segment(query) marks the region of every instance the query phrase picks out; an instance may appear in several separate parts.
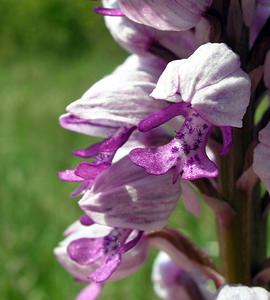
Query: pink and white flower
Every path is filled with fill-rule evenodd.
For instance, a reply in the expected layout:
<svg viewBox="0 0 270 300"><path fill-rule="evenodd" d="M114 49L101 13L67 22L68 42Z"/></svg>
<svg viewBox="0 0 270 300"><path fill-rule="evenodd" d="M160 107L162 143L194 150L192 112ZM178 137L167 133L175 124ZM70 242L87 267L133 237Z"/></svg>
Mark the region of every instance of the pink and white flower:
<svg viewBox="0 0 270 300"><path fill-rule="evenodd" d="M144 263L147 257L147 243L145 239L141 238L142 234L138 232L127 229L120 229L94 224L86 226L77 221L68 228L65 233L65 238L54 251L57 258L64 268L68 270L75 279L83 283L90 283L90 287L82 291L78 299L83 299L83 296L88 295L89 299L96 299L104 283L109 280L118 280L124 278L133 273Z"/></svg>
<svg viewBox="0 0 270 300"><path fill-rule="evenodd" d="M157 127L175 117L180 115L184 116L185 120L175 137L169 144L157 148L139 149L132 150L129 157L136 164L144 168L149 174L162 175L172 168L174 169L174 182L179 177L190 180L203 177L215 177L218 173L216 166L206 155L205 148L213 127L219 127L224 139L223 154L227 153L232 143L231 127L241 127L243 116L249 103L250 95L250 81L248 75L240 69L239 57L224 44L209 43L200 47L187 59L174 61L169 63L159 79L156 87L151 95L156 99L163 99L172 103L165 108L152 114L139 123L138 129L144 132Z"/></svg>

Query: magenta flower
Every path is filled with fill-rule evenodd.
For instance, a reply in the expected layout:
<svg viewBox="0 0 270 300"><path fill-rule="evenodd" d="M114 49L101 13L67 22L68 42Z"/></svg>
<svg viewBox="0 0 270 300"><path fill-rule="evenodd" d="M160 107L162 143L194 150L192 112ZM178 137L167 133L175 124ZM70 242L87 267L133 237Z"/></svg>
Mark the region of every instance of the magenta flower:
<svg viewBox="0 0 270 300"><path fill-rule="evenodd" d="M130 52L140 54L138 55L143 55L151 53L160 49L160 52L164 48L181 58L185 58L192 54L200 45L209 41L211 26L204 18L192 30L184 31L162 31L142 24L136 23L124 16L119 17L105 16L105 23L113 37L123 48ZM118 2L114 0L107 1L103 1L104 6L109 9L115 9L119 8Z"/></svg>
<svg viewBox="0 0 270 300"><path fill-rule="evenodd" d="M170 178L171 174L169 173L162 176L150 176L142 169L133 164L128 157L125 157L114 164L97 177L91 189L87 191L79 202L80 208L97 223L113 227L126 228L131 228L139 230L147 231L159 229L165 226L168 218L175 207L180 196L180 185L172 185Z"/></svg>
<svg viewBox="0 0 270 300"><path fill-rule="evenodd" d="M250 81L248 75L241 70L239 58L224 44L214 44L208 43L198 48L190 58L169 63L159 80L156 87L151 95L155 98L175 102L159 112L155 112L141 122L138 127L143 132L159 126L171 119L180 115L184 116L185 120L175 137L169 144L156 148L131 150L130 159L136 164L146 169L147 173L158 175L163 174L174 167L174 182L180 176L185 179L192 179L204 177L215 177L218 173L216 166L206 155L205 148L213 127L220 127L224 140L223 153L227 152L231 144L231 126L242 127L242 119L249 101L250 93Z"/></svg>
<svg viewBox="0 0 270 300"><path fill-rule="evenodd" d="M207 289L207 279L199 270L195 268L188 270L182 268L177 264L171 258L168 254L164 252L160 252L154 262L152 274L152 280L154 285L154 289L156 293L161 299L168 300L211 300L215 300L215 295Z"/></svg>
<svg viewBox="0 0 270 300"><path fill-rule="evenodd" d="M108 280L117 280L123 278L136 271L144 262L147 256L147 251L146 242L141 238L142 234L138 232L127 229L121 229L93 224L89 226L85 226L78 222L74 222L65 233L66 237L55 250L54 253L59 261L72 275L77 280L86 283L96 282L101 284Z"/></svg>
<svg viewBox="0 0 270 300"><path fill-rule="evenodd" d="M270 171L269 173L270 167L270 123L268 123L268 124L264 129L260 131L259 136L259 143L255 149L254 154L254 158L253 167L255 172L259 177L265 185L268 191L270 191Z"/></svg>
<svg viewBox="0 0 270 300"><path fill-rule="evenodd" d="M201 19L203 14L211 4L212 0L200 0L196 1L192 0L173 1L163 0L146 1L138 0L118 0L119 9L108 9L98 8L95 10L99 13L107 15L119 16L124 15L135 22L149 26L161 30L169 30L182 31L187 30L195 26ZM105 5L108 1L104 1Z"/></svg>

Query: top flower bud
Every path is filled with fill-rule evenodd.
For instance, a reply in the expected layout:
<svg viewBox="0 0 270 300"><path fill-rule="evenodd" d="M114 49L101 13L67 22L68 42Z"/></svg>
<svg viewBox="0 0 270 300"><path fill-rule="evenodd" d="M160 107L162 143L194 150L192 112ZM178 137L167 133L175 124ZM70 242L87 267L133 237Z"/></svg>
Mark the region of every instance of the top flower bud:
<svg viewBox="0 0 270 300"><path fill-rule="evenodd" d="M149 1L141 0L120 0L118 1L120 8L124 15L135 22L149 26L161 30L169 30L182 31L187 30L195 26L200 20L203 14L211 4L213 0L177 0L173 1L167 0L154 0Z"/></svg>

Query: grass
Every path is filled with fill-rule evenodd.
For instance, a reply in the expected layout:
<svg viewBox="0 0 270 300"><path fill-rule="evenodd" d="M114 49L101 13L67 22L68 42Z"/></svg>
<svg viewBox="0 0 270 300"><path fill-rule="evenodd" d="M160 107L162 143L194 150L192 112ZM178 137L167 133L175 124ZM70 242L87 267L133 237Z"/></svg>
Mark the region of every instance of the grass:
<svg viewBox="0 0 270 300"><path fill-rule="evenodd" d="M0 292L2 300L43 300L47 299L68 300L74 298L80 287L56 261L52 253L53 249L62 238L62 233L67 226L81 215L76 202L68 197L74 186L59 181L56 175L57 171L74 166L79 160L71 156L71 151L76 148L86 146L91 142L91 138L63 130L58 124L57 120L67 104L76 99L94 82L109 72L124 59L125 54L115 45L111 43L104 47L100 44L95 47L95 51L70 60L51 57L35 57L19 59L15 61L3 62L0 71L0 93L1 99L0 122L0 141L1 173L0 188L1 192L0 211L0 263L1 267L0 280ZM150 282L151 264L155 251L153 251L146 266L129 278L106 286L100 299L115 299L144 300L155 299ZM180 202L170 222L179 227L201 246L216 255L216 245L214 241L214 221L208 210L204 207L202 215L198 221L186 212L183 206Z"/></svg>

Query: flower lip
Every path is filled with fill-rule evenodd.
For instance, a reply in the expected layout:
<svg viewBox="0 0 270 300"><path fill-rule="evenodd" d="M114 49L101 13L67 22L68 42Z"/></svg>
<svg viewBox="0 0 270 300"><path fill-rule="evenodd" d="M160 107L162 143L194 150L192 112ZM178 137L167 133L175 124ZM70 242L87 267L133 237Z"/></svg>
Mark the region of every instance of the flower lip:
<svg viewBox="0 0 270 300"><path fill-rule="evenodd" d="M85 237L71 241L67 248L67 252L71 260L72 260L79 264L84 266L90 265L94 265L95 270L89 275L89 279L90 279L98 283L101 283L109 279L116 270L120 264L122 259L122 255L136 246L139 242L144 232L139 231L136 236L128 241L128 239L132 232L130 229L126 229L112 228L111 232L107 235L103 237L95 238L91 238Z"/></svg>
<svg viewBox="0 0 270 300"><path fill-rule="evenodd" d="M132 231L129 237L126 241L123 246L119 245L123 243L123 236L128 234L128 231L95 224L88 226L84 226L78 220L68 228L65 233L65 240L61 242L59 246L53 251L59 261L73 276L78 281L87 283L102 279L103 281L105 280L104 275L108 276L106 280L116 280L121 279L135 272L146 260L148 252L148 246L147 239L142 236L142 232ZM84 242L85 248L80 248L81 244L77 244L78 248L74 247L77 253L73 253L75 257L79 254L85 257L77 258L83 260L91 258L91 254L93 263L86 265L82 265L71 259L68 251L68 247L73 241L86 239ZM117 269L113 270L112 265L113 260L109 258L114 254L118 254L120 254L120 261L119 265L115 264ZM113 248L117 244L117 251L113 254ZM89 245L89 240L92 245L91 249L87 248ZM96 257L100 254L100 260ZM104 249L108 249L105 254ZM102 270L99 273L98 269Z"/></svg>
<svg viewBox="0 0 270 300"><path fill-rule="evenodd" d="M166 145L155 148L138 148L131 151L129 156L135 164L144 168L149 174L159 175L167 173L172 168L174 173L173 178L173 182L175 183L180 175L184 179L192 180L193 179L205 177L216 177L218 173L216 166L207 156L206 151L206 144L213 127L210 123L204 120L196 111L191 109L190 105L185 105L184 107L188 112L185 121L172 141ZM158 114L154 120L154 124L157 124L159 119ZM161 120L164 120L163 114L161 114ZM173 107L176 104L172 104Z"/></svg>

